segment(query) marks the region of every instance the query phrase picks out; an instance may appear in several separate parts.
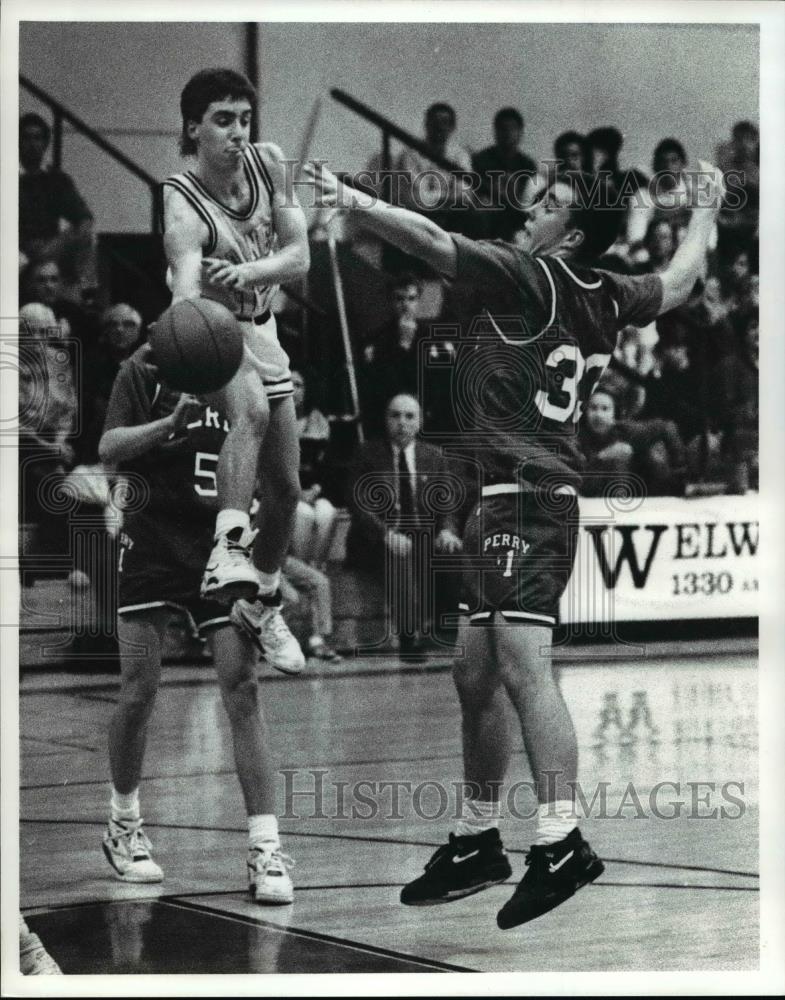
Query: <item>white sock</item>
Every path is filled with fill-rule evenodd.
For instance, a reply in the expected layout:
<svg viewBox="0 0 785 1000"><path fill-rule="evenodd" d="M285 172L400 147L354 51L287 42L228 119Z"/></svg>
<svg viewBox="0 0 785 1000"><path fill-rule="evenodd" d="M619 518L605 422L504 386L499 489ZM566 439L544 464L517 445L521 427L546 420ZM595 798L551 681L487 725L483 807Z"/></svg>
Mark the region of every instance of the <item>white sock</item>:
<svg viewBox="0 0 785 1000"><path fill-rule="evenodd" d="M244 532L250 528L250 519L249 514L238 509L233 509L230 508L219 511L216 518L215 537L217 539L221 535L225 534L237 528L241 528Z"/></svg>
<svg viewBox="0 0 785 1000"><path fill-rule="evenodd" d="M456 836L472 836L499 826L500 807L498 802L489 802L478 800L464 800L462 804L462 814L456 825Z"/></svg>
<svg viewBox="0 0 785 1000"><path fill-rule="evenodd" d="M280 843L277 818L275 814L256 814L248 817L249 846L252 847L273 843L278 847Z"/></svg>
<svg viewBox="0 0 785 1000"><path fill-rule="evenodd" d="M281 573L280 569L272 573L268 573L258 570L259 584L259 592L260 596L272 596L280 587Z"/></svg>
<svg viewBox="0 0 785 1000"><path fill-rule="evenodd" d="M120 793L112 786L110 807L111 811L111 818L116 821L125 820L134 820L140 818L139 791L138 787L128 794Z"/></svg>
<svg viewBox="0 0 785 1000"><path fill-rule="evenodd" d="M541 803L538 808L538 819L537 834L534 843L538 845L552 844L564 839L578 825L578 816L574 802L570 800L557 800L549 803Z"/></svg>

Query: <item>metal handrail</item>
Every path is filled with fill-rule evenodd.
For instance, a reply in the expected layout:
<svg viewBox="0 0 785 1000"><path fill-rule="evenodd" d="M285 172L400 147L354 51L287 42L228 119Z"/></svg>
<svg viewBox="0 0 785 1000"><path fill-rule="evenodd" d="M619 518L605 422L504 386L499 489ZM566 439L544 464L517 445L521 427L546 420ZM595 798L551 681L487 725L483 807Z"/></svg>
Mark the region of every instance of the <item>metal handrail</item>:
<svg viewBox="0 0 785 1000"><path fill-rule="evenodd" d="M455 162L432 151L425 141L397 125L383 115L339 88L332 88L330 92L332 97L337 101L380 129L385 137L385 145L392 138L414 149L437 165L449 171L462 173L466 170ZM383 169L389 169L389 163L383 163Z"/></svg>
<svg viewBox="0 0 785 1000"><path fill-rule="evenodd" d="M152 231L156 229L156 212L158 180L138 165L117 147L49 94L26 77L20 74L20 84L35 97L50 108L54 116L53 141L53 165L59 170L62 162L62 124L65 120L78 132L82 134L147 186L151 197L151 207Z"/></svg>

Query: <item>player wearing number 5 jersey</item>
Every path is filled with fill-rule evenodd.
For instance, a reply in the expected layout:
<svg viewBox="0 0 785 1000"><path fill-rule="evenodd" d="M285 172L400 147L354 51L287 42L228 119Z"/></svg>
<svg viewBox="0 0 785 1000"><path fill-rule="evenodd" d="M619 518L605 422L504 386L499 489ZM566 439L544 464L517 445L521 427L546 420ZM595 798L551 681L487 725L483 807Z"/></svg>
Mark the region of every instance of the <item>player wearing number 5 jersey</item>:
<svg viewBox="0 0 785 1000"><path fill-rule="evenodd" d="M280 851L274 801L274 776L256 678L257 653L250 639L231 623L225 606L201 598L199 591L203 565L212 544L212 529L217 501L216 465L229 428L224 413L202 401L176 392L161 383L146 344L121 365L112 390L99 449L102 461L114 466L132 482L122 528L119 573L119 635L121 646L121 687L117 706L108 729L112 782L111 813L103 844L104 853L118 879L129 882L158 882L164 878L142 826L138 794L146 743L146 734L160 679L162 642L167 625L175 613L183 613L210 643L222 697L229 719L236 766L248 816L249 837L248 870L251 895L259 903L289 903L293 899L288 860Z"/></svg>
<svg viewBox="0 0 785 1000"><path fill-rule="evenodd" d="M206 560L201 595L229 604L240 595L258 603L239 599L232 610L233 621L244 627L272 663L294 670L304 664L303 654L280 615L280 569L291 538L299 491L299 446L288 358L278 342L271 305L280 283L306 274L310 262L306 225L280 150L271 143L251 143L249 134L257 95L247 79L231 70L215 69L200 71L186 85L181 96L183 155L196 157L193 167L164 181L164 241L174 302L202 295L227 305L240 322L245 338L244 358L239 372L214 398L231 424L217 466L218 509L213 549ZM256 492L259 473L260 531L254 551L247 511Z"/></svg>
<svg viewBox="0 0 785 1000"><path fill-rule="evenodd" d="M503 930L535 918L561 903L604 871L602 863L578 830L573 798L578 769L575 729L551 670L551 632L574 562L581 464L575 432L585 404L614 350L617 333L625 324L644 324L685 301L703 270L708 242L722 198L721 174L704 163L692 191L694 202L689 229L666 272L627 279L590 267L615 240L625 211L610 187L556 180L529 213L523 247L497 242L476 242L446 233L430 220L345 187L328 171L309 170L322 203L362 211L365 226L475 293L475 321L461 343L453 373L452 396L455 413L482 479L480 500L465 529L464 551L475 554L475 563L466 575L462 627L454 676L461 704L465 778L470 792L456 829L428 863L425 873L404 887L400 899L409 906L449 902L505 880L512 873L498 833L499 794L516 741L508 730L506 704L510 700L517 714L539 801L538 828L522 881L496 918Z"/></svg>

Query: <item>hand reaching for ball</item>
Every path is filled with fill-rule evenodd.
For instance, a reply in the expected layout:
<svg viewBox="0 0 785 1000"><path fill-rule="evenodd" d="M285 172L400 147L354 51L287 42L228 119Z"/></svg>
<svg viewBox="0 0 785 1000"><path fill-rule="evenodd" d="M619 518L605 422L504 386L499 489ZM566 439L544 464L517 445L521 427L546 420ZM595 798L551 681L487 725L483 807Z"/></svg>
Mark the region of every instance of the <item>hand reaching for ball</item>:
<svg viewBox="0 0 785 1000"><path fill-rule="evenodd" d="M196 396L186 393L181 393L174 410L171 415L171 419L172 429L175 434L180 434L185 430L188 424L198 419L204 406Z"/></svg>

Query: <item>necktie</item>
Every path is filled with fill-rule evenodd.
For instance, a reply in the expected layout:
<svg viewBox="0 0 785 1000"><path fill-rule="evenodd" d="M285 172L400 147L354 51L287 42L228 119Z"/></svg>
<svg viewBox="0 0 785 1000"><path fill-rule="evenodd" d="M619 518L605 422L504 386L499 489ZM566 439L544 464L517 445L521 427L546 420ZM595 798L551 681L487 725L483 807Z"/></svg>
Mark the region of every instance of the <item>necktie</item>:
<svg viewBox="0 0 785 1000"><path fill-rule="evenodd" d="M411 472L404 449L397 449L397 478L399 507L401 517L408 518L415 514Z"/></svg>

